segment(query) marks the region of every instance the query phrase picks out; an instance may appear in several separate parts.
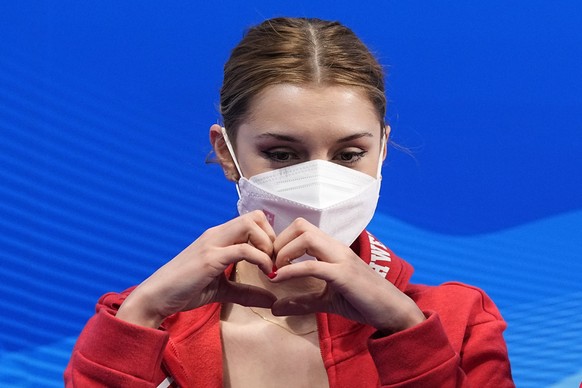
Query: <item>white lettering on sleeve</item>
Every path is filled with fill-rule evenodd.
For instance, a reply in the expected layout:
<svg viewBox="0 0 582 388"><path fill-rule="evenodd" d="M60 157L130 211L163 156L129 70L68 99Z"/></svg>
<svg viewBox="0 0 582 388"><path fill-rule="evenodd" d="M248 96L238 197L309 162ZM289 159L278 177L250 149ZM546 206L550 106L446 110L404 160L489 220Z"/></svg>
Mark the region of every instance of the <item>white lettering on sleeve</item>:
<svg viewBox="0 0 582 388"><path fill-rule="evenodd" d="M369 233L368 233L371 249L371 259L369 264L372 269L377 272L380 276L385 277L390 269L388 265L382 265L377 261L389 262L391 261L391 257L386 247Z"/></svg>

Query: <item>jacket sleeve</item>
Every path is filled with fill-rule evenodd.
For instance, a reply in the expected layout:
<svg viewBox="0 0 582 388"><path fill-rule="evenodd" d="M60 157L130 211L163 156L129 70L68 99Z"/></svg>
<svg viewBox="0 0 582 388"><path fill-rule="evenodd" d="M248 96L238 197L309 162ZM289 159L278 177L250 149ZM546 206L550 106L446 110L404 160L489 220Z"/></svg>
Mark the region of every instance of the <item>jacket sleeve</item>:
<svg viewBox="0 0 582 388"><path fill-rule="evenodd" d="M79 337L73 350L71 358L64 374L66 387L157 387L156 381L160 382L163 377L161 366L163 352L169 337L165 331L140 327L118 319L114 315L116 310L99 305L97 314L90 319Z"/></svg>
<svg viewBox="0 0 582 388"><path fill-rule="evenodd" d="M503 334L506 325L493 303L482 291L470 287L455 285L457 288L461 287L466 290L459 295L457 289L449 299L442 320L439 312L425 311L426 321L407 330L384 337L371 336L368 344L370 352L378 370L381 387L493 387L498 388L515 387L512 379L508 356Z"/></svg>

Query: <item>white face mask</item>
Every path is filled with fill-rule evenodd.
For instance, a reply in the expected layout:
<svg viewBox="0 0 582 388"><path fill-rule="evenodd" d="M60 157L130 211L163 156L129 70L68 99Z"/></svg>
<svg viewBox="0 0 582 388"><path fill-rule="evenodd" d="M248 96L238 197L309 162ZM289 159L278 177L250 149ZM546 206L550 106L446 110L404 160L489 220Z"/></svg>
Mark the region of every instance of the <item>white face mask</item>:
<svg viewBox="0 0 582 388"><path fill-rule="evenodd" d="M241 177L238 182L237 189L239 194L238 209L240 215L256 210L262 210L277 235L292 223L297 217L302 217L332 237L348 246L351 245L372 219L378 202L381 179L380 173L383 150L383 145L378 162L377 179L359 171L324 160L313 160L258 174L248 179L243 177L232 147L223 128L223 135L236 167ZM313 258L306 255L293 261L295 262Z"/></svg>

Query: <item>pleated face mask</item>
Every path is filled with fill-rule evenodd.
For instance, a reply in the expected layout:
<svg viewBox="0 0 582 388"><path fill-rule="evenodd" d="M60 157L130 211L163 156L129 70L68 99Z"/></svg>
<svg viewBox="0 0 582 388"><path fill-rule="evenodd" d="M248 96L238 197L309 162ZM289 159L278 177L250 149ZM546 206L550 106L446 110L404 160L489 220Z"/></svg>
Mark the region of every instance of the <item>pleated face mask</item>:
<svg viewBox="0 0 582 388"><path fill-rule="evenodd" d="M381 161L383 150L381 150L376 178L356 170L326 160L313 160L261 173L247 179L242 174L225 130L223 128L223 135L236 167L241 177L238 182L239 200L237 206L240 215L256 210L262 210L277 235L290 225L296 218L302 217L329 235L347 246L351 245L372 219L378 202L381 179ZM313 257L305 255L292 262L302 261Z"/></svg>

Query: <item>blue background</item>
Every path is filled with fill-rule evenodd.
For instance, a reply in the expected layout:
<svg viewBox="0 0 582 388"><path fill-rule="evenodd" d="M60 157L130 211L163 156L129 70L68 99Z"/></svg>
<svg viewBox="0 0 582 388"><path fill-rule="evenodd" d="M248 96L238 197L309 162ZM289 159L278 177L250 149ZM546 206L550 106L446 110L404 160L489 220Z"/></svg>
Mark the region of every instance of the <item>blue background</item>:
<svg viewBox="0 0 582 388"><path fill-rule="evenodd" d="M210 149L207 128L219 120L217 106L223 64L245 28L271 16L312 16L339 20L353 28L387 68L388 117L397 146L388 150L379 210L369 229L417 269L413 281L431 284L453 279L480 286L493 297L509 324L506 336L516 384L521 387L577 387L582 378L582 203L582 3L575 1L402 2L294 1L143 2L28 1L0 2L0 320L0 386L62 386L61 376L75 340L101 294L136 284L210 227L235 215L236 192L217 166L203 163Z"/></svg>

